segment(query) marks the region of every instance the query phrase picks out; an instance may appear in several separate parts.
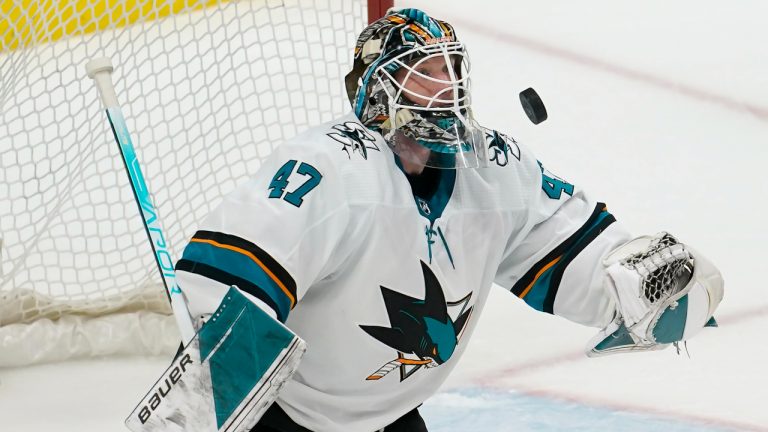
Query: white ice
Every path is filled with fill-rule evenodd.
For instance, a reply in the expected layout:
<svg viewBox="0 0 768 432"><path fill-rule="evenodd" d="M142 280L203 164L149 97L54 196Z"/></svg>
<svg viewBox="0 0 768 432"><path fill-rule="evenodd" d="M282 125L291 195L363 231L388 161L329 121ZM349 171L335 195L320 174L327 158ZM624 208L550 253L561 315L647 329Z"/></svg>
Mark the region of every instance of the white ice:
<svg viewBox="0 0 768 432"><path fill-rule="evenodd" d="M726 296L716 316L721 327L704 331L679 355L673 350L587 360L581 351L595 331L534 311L499 288L492 296L465 357L442 392L422 408L435 431L678 430L768 430L768 391L766 331L768 324L768 294L761 265L768 242L765 167L768 162L768 4L755 0L732 2L705 0L661 1L554 0L546 1L399 1L398 5L418 6L453 23L470 50L473 69L474 104L480 121L527 143L550 170L592 192L627 227L638 234L668 230L704 253L720 267L726 280ZM167 358L100 359L0 371L0 429L11 431L122 431L122 420L167 364ZM549 119L536 127L527 120L516 98L519 90L535 87L548 107Z"/></svg>

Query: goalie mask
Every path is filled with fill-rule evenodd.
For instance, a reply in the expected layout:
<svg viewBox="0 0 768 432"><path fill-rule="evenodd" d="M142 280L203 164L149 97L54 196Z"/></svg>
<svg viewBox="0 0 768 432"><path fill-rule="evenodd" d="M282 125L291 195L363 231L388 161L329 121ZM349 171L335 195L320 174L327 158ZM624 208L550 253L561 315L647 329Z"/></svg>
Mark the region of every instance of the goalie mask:
<svg viewBox="0 0 768 432"><path fill-rule="evenodd" d="M455 32L450 24L430 17L416 8L391 12L365 29L361 34L356 45L353 70L346 76L346 88L355 113L366 127L382 134L390 148L402 159L416 164L438 168L486 167L489 161L483 132L474 119L470 105L469 78L469 61L463 44L456 39Z"/></svg>

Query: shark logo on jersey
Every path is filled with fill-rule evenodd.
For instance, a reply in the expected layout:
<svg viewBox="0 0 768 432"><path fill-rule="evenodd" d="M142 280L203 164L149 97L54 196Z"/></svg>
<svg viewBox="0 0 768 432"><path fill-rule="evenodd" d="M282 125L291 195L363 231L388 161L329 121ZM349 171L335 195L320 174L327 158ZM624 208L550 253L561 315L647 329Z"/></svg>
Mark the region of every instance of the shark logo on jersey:
<svg viewBox="0 0 768 432"><path fill-rule="evenodd" d="M366 161L368 154L368 150L372 150L381 151L375 143L375 139L367 129L358 123L351 121L331 127L338 132L330 132L326 135L343 144L342 150L345 151L351 160L352 153L359 152Z"/></svg>
<svg viewBox="0 0 768 432"><path fill-rule="evenodd" d="M360 325L361 329L379 341L396 350L397 358L388 362L370 375L366 380L379 380L395 369L399 369L401 382L422 368L430 368L440 366L451 358L457 346L460 336L466 325L473 308L468 306L472 292L457 302L446 302L443 291L437 278L427 264L422 261L421 265L425 286L425 298L422 300L402 294L382 286L380 287L389 318L391 327Z"/></svg>
<svg viewBox="0 0 768 432"><path fill-rule="evenodd" d="M491 161L495 161L498 166L506 166L508 163L510 155L514 157L519 161L521 156L519 147L515 139L507 136L496 131L492 131L491 133L486 133L486 138L491 155Z"/></svg>

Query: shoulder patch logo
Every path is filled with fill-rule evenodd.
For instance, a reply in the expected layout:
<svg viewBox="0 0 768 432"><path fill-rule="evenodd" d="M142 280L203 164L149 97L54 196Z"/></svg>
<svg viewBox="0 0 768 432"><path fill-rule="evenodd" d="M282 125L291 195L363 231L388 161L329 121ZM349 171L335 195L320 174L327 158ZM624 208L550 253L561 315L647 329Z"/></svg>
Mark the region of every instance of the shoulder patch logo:
<svg viewBox="0 0 768 432"><path fill-rule="evenodd" d="M501 166L506 166L508 163L510 155L514 157L519 161L521 158L520 149L516 140L496 131L491 131L491 133L486 133L486 139L491 156L490 160Z"/></svg>
<svg viewBox="0 0 768 432"><path fill-rule="evenodd" d="M390 327L360 325L360 328L380 342L396 350L396 358L388 362L368 376L366 380L379 380L394 370L399 369L401 382L424 367L429 368L438 367L449 360L457 347L460 338L474 307L468 307L471 293L456 302L446 302L443 291L437 278L427 264L422 261L421 265L425 286L425 296L423 300L405 295L382 286L380 287L389 318Z"/></svg>
<svg viewBox="0 0 768 432"><path fill-rule="evenodd" d="M368 150L380 151L372 134L364 127L358 123L353 121L349 121L342 124L334 125L332 128L337 131L326 134L331 138L343 144L342 150L345 151L350 159L355 152L360 153L363 159L367 160L368 154Z"/></svg>

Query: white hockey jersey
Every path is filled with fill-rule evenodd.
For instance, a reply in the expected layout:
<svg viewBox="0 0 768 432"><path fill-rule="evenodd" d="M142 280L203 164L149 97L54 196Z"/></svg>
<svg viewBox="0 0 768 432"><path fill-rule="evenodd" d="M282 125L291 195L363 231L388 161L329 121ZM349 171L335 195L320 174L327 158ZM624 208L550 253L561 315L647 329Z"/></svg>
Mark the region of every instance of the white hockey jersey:
<svg viewBox="0 0 768 432"><path fill-rule="evenodd" d="M467 346L494 280L535 308L590 326L604 326L614 315L614 305L603 288L602 256L630 238L601 203L590 201L581 190L548 172L526 148L496 131L485 131L494 166L481 169L440 170L433 192L418 197L381 135L368 131L352 114L312 129L275 149L255 176L229 195L204 221L177 264L178 280L189 300L192 314L211 314L231 284L259 299L309 345L299 369L281 392L278 402L294 421L311 430L321 432L375 431L385 426L416 407L435 392L452 370Z"/></svg>

